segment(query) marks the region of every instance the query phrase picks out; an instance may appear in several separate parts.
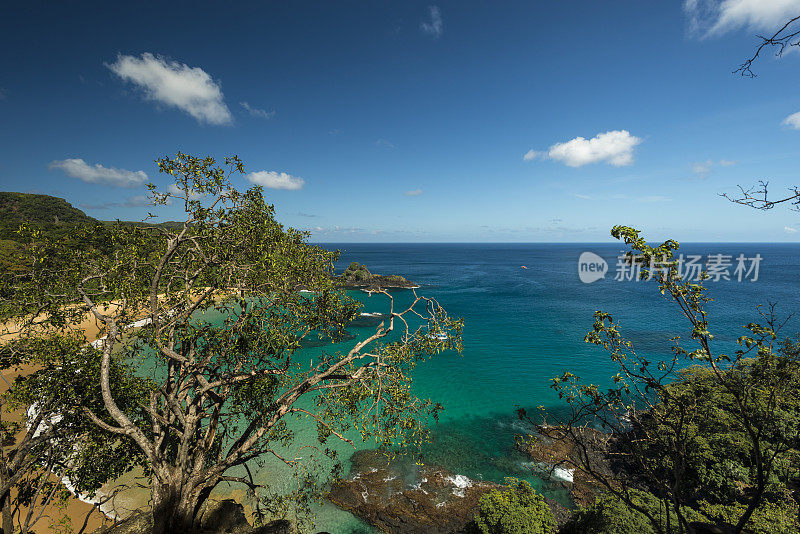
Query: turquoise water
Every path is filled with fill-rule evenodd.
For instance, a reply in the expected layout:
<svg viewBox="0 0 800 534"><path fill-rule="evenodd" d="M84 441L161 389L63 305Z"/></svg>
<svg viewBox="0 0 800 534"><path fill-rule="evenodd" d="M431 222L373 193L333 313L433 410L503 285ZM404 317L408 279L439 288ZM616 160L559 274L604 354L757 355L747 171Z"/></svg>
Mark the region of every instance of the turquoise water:
<svg viewBox="0 0 800 534"><path fill-rule="evenodd" d="M469 477L500 481L508 475L536 481L512 447L514 435L527 429L515 418L515 407L535 408L542 405L555 414L563 407L550 387L550 379L568 369L587 381L605 384L615 372L605 352L582 341L591 328L595 309L612 313L636 348L654 358L670 356L670 338L677 334L688 338L688 331L673 305L660 296L654 283L613 280L619 245L543 244L330 244L324 246L344 252L338 266L341 270L353 260L365 264L375 273L402 275L420 284L419 293L436 298L450 314L465 319L463 356L446 352L419 366L414 374L414 390L419 396L432 398L446 406L439 423L433 426L433 441L423 452L423 462L440 465ZM800 278L800 244L688 244L680 249L686 254L762 255L758 281L723 281L707 283L714 301L708 306L717 350L732 351L736 337L743 335L742 325L758 319L756 305L776 301L778 313L788 315L798 308L798 282ZM370 530L352 516L329 504L317 510L317 529L337 534ZM593 251L608 261L611 272L605 279L587 285L578 280L577 259L583 251ZM364 305L364 312L386 312L386 299L351 291ZM260 470L264 478L292 483L278 467L268 464ZM784 329L788 335L800 332L798 318L791 318ZM374 326L349 329L358 339L374 330ZM410 298L409 291L397 291L392 294L400 303ZM309 429L298 425L299 438L312 437ZM304 352L310 357L322 348L311 348ZM353 450L339 447L346 458ZM551 491L540 483L536 485L546 492Z"/></svg>

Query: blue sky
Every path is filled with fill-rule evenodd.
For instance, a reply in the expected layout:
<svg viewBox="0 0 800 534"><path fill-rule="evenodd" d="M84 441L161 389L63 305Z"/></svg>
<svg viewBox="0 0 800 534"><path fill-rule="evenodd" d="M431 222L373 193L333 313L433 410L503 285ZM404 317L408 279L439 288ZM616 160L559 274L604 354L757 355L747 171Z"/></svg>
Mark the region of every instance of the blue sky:
<svg viewBox="0 0 800 534"><path fill-rule="evenodd" d="M0 174L3 190L45 193L63 197L96 218L138 220L149 211L142 204L145 180L167 188L167 176L159 175L153 160L177 151L219 157L238 153L250 174L236 180L241 189L260 182L283 224L311 230L314 241L606 241L612 224L636 225L651 239L673 238L685 241L797 241L800 237L800 214L782 208L760 213L725 201L718 195L766 178L777 195L797 183L800 137L800 113L800 53L791 53L778 60L769 54L756 66L757 78L747 79L730 72L754 51L759 33L773 33L788 17L800 14L800 0L690 0L686 2L513 1L500 3L459 0L450 2L360 2L146 3L15 3L5 8L0 27ZM175 205L158 212L166 220L181 216Z"/></svg>

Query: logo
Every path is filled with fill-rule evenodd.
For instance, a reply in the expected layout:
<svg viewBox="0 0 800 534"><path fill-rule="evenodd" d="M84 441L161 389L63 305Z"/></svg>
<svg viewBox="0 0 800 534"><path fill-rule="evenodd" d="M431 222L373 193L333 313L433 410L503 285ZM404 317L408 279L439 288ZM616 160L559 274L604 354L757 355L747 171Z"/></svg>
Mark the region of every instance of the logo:
<svg viewBox="0 0 800 534"><path fill-rule="evenodd" d="M604 278L608 270L608 264L603 258L592 252L587 251L581 254L578 261L578 272L581 282L588 284Z"/></svg>

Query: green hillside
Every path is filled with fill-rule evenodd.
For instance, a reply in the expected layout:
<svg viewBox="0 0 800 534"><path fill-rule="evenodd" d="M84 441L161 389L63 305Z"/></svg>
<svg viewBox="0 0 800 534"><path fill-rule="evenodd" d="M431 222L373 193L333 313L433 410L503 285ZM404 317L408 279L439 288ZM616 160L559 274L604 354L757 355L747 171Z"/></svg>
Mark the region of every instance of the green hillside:
<svg viewBox="0 0 800 534"><path fill-rule="evenodd" d="M89 216L69 203L64 199L47 195L12 192L0 192L0 272L19 269L24 262L20 257L22 243L30 239L30 235L23 237L18 234L19 227L23 224L32 229L39 231L39 235L65 240L66 246L83 247L92 247L102 251L104 247L102 236L104 227L117 223L117 221L100 221ZM159 226L173 229L181 227L183 223L174 221L156 223L131 221L121 221L122 224L140 226ZM73 232L78 227L92 227L92 232Z"/></svg>
<svg viewBox="0 0 800 534"><path fill-rule="evenodd" d="M0 192L0 222L4 226L17 226L21 223L39 224L56 226L61 224L90 223L96 223L96 220L88 216L83 212L70 204L64 199L47 195L10 192Z"/></svg>
<svg viewBox="0 0 800 534"><path fill-rule="evenodd" d="M24 262L19 255L22 237L18 234L19 227L24 224L45 234L57 237L67 236L76 226L93 226L99 223L63 199L47 195L12 192L0 192L0 271L14 271L23 267Z"/></svg>

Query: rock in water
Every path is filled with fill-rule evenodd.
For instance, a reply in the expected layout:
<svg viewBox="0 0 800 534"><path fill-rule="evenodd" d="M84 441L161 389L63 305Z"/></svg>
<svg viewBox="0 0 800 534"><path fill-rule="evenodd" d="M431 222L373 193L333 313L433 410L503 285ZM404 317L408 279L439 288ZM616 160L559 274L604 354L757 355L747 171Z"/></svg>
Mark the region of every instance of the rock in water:
<svg viewBox="0 0 800 534"><path fill-rule="evenodd" d="M365 288L375 290L381 288L385 289L390 288L414 288L419 286L399 275L383 275L371 273L365 266L353 261L342 274L334 277L335 282L342 288Z"/></svg>
<svg viewBox="0 0 800 534"><path fill-rule="evenodd" d="M473 480L435 466L420 466L404 460L389 462L386 455L373 451L359 451L354 456L351 476L334 484L329 495L331 501L355 514L385 532L396 533L462 533L473 520L475 510L482 495L500 486L489 482Z"/></svg>
<svg viewBox="0 0 800 534"><path fill-rule="evenodd" d="M575 430L581 435L582 441L587 447L580 447L561 427L541 425L536 428L537 435L518 436L516 445L518 450L526 454L531 460L529 467L533 473L545 480L568 489L572 499L577 505L586 506L594 502L595 498L604 491L603 487L580 469L568 469L572 465L579 464L588 458L593 470L610 478L614 476L608 454L610 435L588 428L583 428Z"/></svg>

